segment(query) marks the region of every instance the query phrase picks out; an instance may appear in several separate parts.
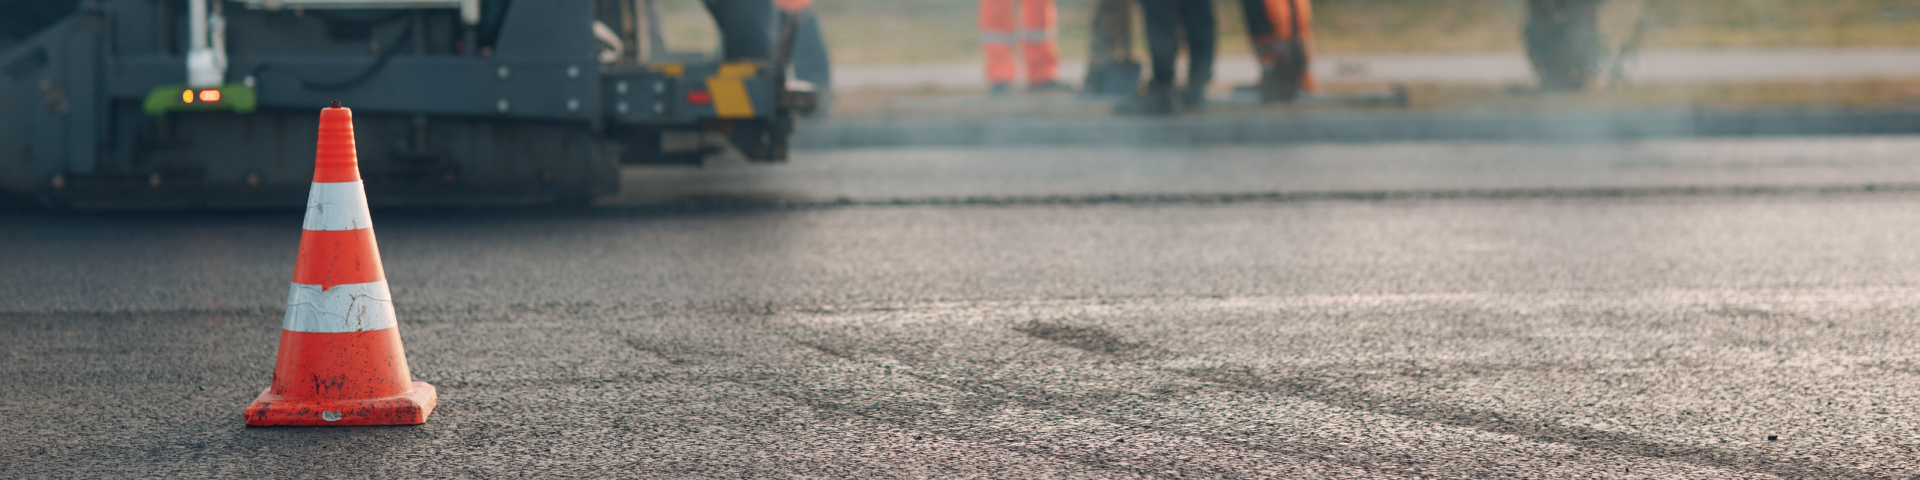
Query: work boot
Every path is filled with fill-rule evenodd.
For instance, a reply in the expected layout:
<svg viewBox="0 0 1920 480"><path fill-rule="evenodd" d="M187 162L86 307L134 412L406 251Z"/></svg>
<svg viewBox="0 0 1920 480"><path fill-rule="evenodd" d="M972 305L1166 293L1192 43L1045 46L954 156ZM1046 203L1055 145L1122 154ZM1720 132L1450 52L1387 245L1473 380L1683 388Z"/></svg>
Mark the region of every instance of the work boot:
<svg viewBox="0 0 1920 480"><path fill-rule="evenodd" d="M1006 96L1011 94L1013 89L1011 83L993 83L988 91L991 96Z"/></svg>
<svg viewBox="0 0 1920 480"><path fill-rule="evenodd" d="M1185 88L1181 89L1181 93L1179 97L1181 108L1186 111L1199 111L1204 109L1206 101L1206 94L1204 85L1197 86L1189 85Z"/></svg>
<svg viewBox="0 0 1920 480"><path fill-rule="evenodd" d="M1262 103L1283 103L1295 101L1300 96L1305 73L1304 66L1298 61L1290 61L1286 59L1281 59L1264 66L1262 70L1260 80L1257 85Z"/></svg>
<svg viewBox="0 0 1920 480"><path fill-rule="evenodd" d="M1073 91L1072 87L1056 80L1051 80L1035 84L1029 85L1025 92L1031 94L1070 93Z"/></svg>
<svg viewBox="0 0 1920 480"><path fill-rule="evenodd" d="M1299 97L1301 88L1301 81L1298 73L1270 69L1264 72L1257 86L1261 103L1285 103L1294 101Z"/></svg>
<svg viewBox="0 0 1920 480"><path fill-rule="evenodd" d="M1158 116L1173 115L1179 113L1176 96L1171 84L1160 82L1151 82L1142 94L1115 107L1115 113L1122 115L1154 115Z"/></svg>

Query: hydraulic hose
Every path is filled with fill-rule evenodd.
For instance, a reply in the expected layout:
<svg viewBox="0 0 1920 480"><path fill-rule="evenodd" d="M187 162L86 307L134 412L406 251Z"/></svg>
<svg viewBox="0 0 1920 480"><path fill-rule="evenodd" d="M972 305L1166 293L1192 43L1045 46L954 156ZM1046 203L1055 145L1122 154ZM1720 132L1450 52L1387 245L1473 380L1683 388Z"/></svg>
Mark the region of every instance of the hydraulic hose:
<svg viewBox="0 0 1920 480"><path fill-rule="evenodd" d="M282 73L294 79L305 89L312 91L330 93L346 91L358 87L374 77L401 51L403 44L409 41L414 33L414 28L410 23L393 41L383 46L375 60L369 65L356 74L338 81L319 81L305 78L296 72L282 70ZM255 66L249 74L256 76L275 69L271 62L264 62Z"/></svg>

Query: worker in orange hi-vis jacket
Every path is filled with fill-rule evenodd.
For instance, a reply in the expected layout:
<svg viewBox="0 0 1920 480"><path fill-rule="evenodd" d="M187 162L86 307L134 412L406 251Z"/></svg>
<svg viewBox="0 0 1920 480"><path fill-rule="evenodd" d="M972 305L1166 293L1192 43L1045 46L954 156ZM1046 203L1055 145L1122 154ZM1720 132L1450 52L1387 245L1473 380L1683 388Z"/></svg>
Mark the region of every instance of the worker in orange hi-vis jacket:
<svg viewBox="0 0 1920 480"><path fill-rule="evenodd" d="M1249 36L1262 68L1259 90L1263 102L1293 101L1302 91L1310 92L1315 89L1314 81L1309 69L1312 17L1310 0L1242 0Z"/></svg>
<svg viewBox="0 0 1920 480"><path fill-rule="evenodd" d="M999 95L1011 93L1017 70L1013 57L1013 43L1020 42L1026 63L1028 92L1070 91L1069 87L1057 80L1058 53L1054 37L1056 25L1055 0L979 0L980 15L979 20L981 39L986 60L986 75L993 94ZM1017 4L1019 21L1016 29L1015 12Z"/></svg>

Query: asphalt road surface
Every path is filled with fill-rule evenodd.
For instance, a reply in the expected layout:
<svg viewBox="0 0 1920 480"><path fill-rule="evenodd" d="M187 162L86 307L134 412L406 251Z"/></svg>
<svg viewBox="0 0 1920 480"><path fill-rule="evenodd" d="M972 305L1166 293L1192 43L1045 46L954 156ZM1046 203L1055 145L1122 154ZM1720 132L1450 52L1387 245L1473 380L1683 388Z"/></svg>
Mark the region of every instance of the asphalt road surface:
<svg viewBox="0 0 1920 480"><path fill-rule="evenodd" d="M885 478L1910 478L1920 467L1920 163L1920 137L1669 140L1627 144L1394 144L1168 150L1060 148L808 152L786 165L628 172L629 194L592 209L376 210L374 220L415 378L438 386L441 406L425 426L246 429L239 412L267 384L301 221L299 212L129 213L0 212L0 468L5 478L383 477Z"/></svg>

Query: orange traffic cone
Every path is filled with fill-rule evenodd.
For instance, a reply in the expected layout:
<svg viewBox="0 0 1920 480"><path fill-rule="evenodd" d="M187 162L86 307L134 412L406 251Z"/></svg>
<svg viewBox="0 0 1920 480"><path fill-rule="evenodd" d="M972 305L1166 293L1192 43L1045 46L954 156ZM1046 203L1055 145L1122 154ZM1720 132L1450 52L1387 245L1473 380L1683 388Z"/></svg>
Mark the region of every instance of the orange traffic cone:
<svg viewBox="0 0 1920 480"><path fill-rule="evenodd" d="M411 379L358 172L350 110L336 102L321 112L315 172L271 385L244 411L248 426L329 425L410 425L423 423L438 403L434 386Z"/></svg>

